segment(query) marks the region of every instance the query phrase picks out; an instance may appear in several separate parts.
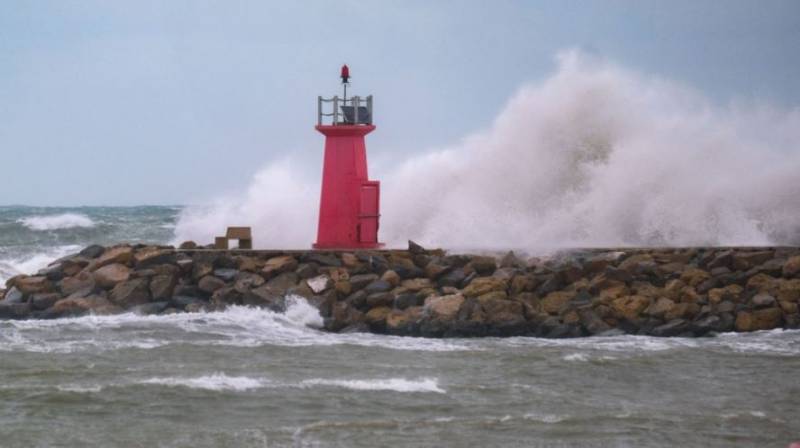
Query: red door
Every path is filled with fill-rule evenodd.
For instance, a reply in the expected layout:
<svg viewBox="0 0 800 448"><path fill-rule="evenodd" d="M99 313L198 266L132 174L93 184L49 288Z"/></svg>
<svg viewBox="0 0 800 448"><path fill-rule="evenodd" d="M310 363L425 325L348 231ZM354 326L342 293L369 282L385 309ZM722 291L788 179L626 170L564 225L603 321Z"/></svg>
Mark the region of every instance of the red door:
<svg viewBox="0 0 800 448"><path fill-rule="evenodd" d="M361 209L359 216L359 224L360 228L359 237L360 242L365 243L377 243L377 237L379 213L379 182L369 182L361 185L360 200Z"/></svg>

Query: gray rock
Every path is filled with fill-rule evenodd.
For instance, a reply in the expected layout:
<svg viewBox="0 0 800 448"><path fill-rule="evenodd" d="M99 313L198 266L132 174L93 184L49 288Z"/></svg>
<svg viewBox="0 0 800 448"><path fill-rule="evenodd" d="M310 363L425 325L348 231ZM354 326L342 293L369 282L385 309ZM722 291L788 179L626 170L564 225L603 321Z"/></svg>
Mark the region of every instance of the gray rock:
<svg viewBox="0 0 800 448"><path fill-rule="evenodd" d="M358 290L362 289L371 283L379 279L378 275L370 273L371 274L362 274L351 276L349 280L353 290Z"/></svg>
<svg viewBox="0 0 800 448"><path fill-rule="evenodd" d="M318 252L308 252L304 257L304 261L310 262L314 262L324 266L341 267L342 265L341 261L333 254L324 253Z"/></svg>
<svg viewBox="0 0 800 448"><path fill-rule="evenodd" d="M32 298L31 303L34 309L39 310L44 310L54 305L57 301L61 299L60 294L54 293L46 293L42 294L35 294Z"/></svg>
<svg viewBox="0 0 800 448"><path fill-rule="evenodd" d="M368 284L363 290L368 294L383 292L387 292L393 289L392 285L386 281L382 280L376 280Z"/></svg>
<svg viewBox="0 0 800 448"><path fill-rule="evenodd" d="M222 280L212 275L206 275L198 281L198 286L199 290L207 294L211 294L217 290L225 286L225 282Z"/></svg>
<svg viewBox="0 0 800 448"><path fill-rule="evenodd" d="M93 259L98 257L104 253L105 249L103 246L97 245L90 245L85 248L79 252L79 255L86 258Z"/></svg>
<svg viewBox="0 0 800 448"><path fill-rule="evenodd" d="M111 292L110 296L111 302L126 309L130 308L133 306L149 302L150 298L150 293L147 279L143 278L133 279L117 284Z"/></svg>
<svg viewBox="0 0 800 448"><path fill-rule="evenodd" d="M776 301L774 297L765 293L761 293L754 296L751 300L753 305L757 308L765 308L769 307L774 306Z"/></svg>

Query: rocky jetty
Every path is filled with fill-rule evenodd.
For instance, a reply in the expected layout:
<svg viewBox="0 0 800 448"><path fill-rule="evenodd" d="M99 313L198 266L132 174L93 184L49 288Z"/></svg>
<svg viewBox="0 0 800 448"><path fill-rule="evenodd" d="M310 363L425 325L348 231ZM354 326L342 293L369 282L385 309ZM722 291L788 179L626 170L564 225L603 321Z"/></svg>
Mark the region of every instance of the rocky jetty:
<svg viewBox="0 0 800 448"><path fill-rule="evenodd" d="M143 245L91 246L74 255L58 260L34 275L22 275L9 279L0 291L0 319L54 318L134 312L148 315L221 310L232 305L263 307L283 312L290 297L299 295L318 308L325 321L325 330L333 332L368 332L426 337L529 336L559 338L626 333L659 336L699 336L721 332L800 328L800 248L674 248L564 251L545 258L523 258L511 252L501 256L449 254L441 250L427 250L411 242L407 250L365 251L318 251L212 250L186 243L179 248Z"/></svg>

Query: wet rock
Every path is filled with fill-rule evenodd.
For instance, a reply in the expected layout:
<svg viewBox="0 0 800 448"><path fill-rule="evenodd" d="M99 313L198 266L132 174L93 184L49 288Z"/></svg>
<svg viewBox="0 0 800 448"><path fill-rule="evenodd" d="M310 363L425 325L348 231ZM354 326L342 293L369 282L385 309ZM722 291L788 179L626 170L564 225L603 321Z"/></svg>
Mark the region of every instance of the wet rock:
<svg viewBox="0 0 800 448"><path fill-rule="evenodd" d="M225 286L225 282L222 280L212 275L207 275L202 277L198 283L198 289L203 292L207 294L212 294L217 290Z"/></svg>
<svg viewBox="0 0 800 448"><path fill-rule="evenodd" d="M645 310L645 314L654 317L663 317L667 313L671 311L675 306L675 302L666 298L662 297L659 298L651 305Z"/></svg>
<svg viewBox="0 0 800 448"><path fill-rule="evenodd" d="M393 288L391 284L386 281L382 280L376 280L368 284L365 288L364 286L364 291L368 294L383 292L388 292Z"/></svg>
<svg viewBox="0 0 800 448"><path fill-rule="evenodd" d="M420 305L402 310L393 310L385 317L385 324L386 330L389 334L400 335L411 335L416 333L423 313L423 309Z"/></svg>
<svg viewBox="0 0 800 448"><path fill-rule="evenodd" d="M51 317L59 317L78 316L90 313L101 315L115 314L121 312L122 308L113 304L103 297L97 296L90 296L83 298L78 298L74 299L70 298L60 300L54 304L51 308L47 310Z"/></svg>
<svg viewBox="0 0 800 448"><path fill-rule="evenodd" d="M711 332L719 332L724 331L723 324L723 320L718 316L714 315L710 315L691 324L691 329L693 333L697 336L702 336L707 334Z"/></svg>
<svg viewBox="0 0 800 448"><path fill-rule="evenodd" d="M26 295L49 292L53 291L53 284L47 277L41 276L23 276L25 277L20 277L15 280L12 286L16 287L21 292Z"/></svg>
<svg viewBox="0 0 800 448"><path fill-rule="evenodd" d="M260 275L250 272L240 272L236 277L234 285L234 289L241 294L247 293L250 289L256 288L264 284L265 282L264 278Z"/></svg>
<svg viewBox="0 0 800 448"><path fill-rule="evenodd" d="M91 259L97 258L105 252L105 247L98 245L89 245L79 252L79 255L86 258Z"/></svg>
<svg viewBox="0 0 800 448"><path fill-rule="evenodd" d="M393 306L397 309L402 310L412 307L421 306L424 302L424 298L420 297L420 295L416 293L405 293L397 296L394 300Z"/></svg>
<svg viewBox="0 0 800 448"><path fill-rule="evenodd" d="M303 263L299 264L295 272L299 277L301 279L308 279L318 275L319 271L318 269L318 265L314 263Z"/></svg>
<svg viewBox="0 0 800 448"><path fill-rule="evenodd" d="M577 311L580 323L586 330L589 335L598 335L611 330L611 327L599 317L596 312L589 308L584 308Z"/></svg>
<svg viewBox="0 0 800 448"><path fill-rule="evenodd" d="M33 309L41 311L49 308L54 305L57 301L62 299L61 295L57 293L44 293L33 295L30 302Z"/></svg>
<svg viewBox="0 0 800 448"><path fill-rule="evenodd" d="M542 309L545 313L552 314L556 314L569 303L569 302L575 295L574 293L563 291L549 293L541 302Z"/></svg>
<svg viewBox="0 0 800 448"><path fill-rule="evenodd" d="M430 279L426 278L417 278L413 279L403 280L400 285L403 288L408 291L414 292L418 292L427 289L431 289L435 287L434 283Z"/></svg>
<svg viewBox="0 0 800 448"><path fill-rule="evenodd" d="M766 293L760 293L756 295L751 299L752 305L757 308L765 308L774 306L777 303L774 297Z"/></svg>
<svg viewBox="0 0 800 448"><path fill-rule="evenodd" d="M110 294L110 299L113 304L120 306L126 309L134 306L149 302L150 298L150 293L147 279L143 278L138 278L119 283L113 288Z"/></svg>
<svg viewBox="0 0 800 448"><path fill-rule="evenodd" d="M331 312L331 317L325 319L324 326L326 330L337 332L349 326L364 324L364 314L362 313L345 302L338 302L333 305Z"/></svg>
<svg viewBox="0 0 800 448"><path fill-rule="evenodd" d="M394 295L389 292L379 292L370 294L366 298L366 304L367 308L384 307L391 307L393 304L395 299Z"/></svg>
<svg viewBox="0 0 800 448"><path fill-rule="evenodd" d="M99 287L104 288L112 288L120 282L127 281L130 277L131 270L125 265L118 263L113 263L104 266L93 272L94 280Z"/></svg>
<svg viewBox="0 0 800 448"><path fill-rule="evenodd" d="M386 320L387 316L392 312L391 308L383 306L385 307L379 307L373 308L367 312L364 318L365 321L373 332L382 333L386 332Z"/></svg>
<svg viewBox="0 0 800 448"><path fill-rule="evenodd" d="M165 274L167 275L157 275L153 277L150 282L150 286L151 296L153 300L161 300L170 298L172 295L178 279L173 275Z"/></svg>
<svg viewBox="0 0 800 448"><path fill-rule="evenodd" d="M691 268L684 271L681 275L680 279L685 283L690 286L696 286L710 278L710 274L707 272L698 268Z"/></svg>
<svg viewBox="0 0 800 448"><path fill-rule="evenodd" d="M641 313L650 306L651 300L643 296L628 296L616 299L611 303L612 309L616 312L618 316L632 321L638 318Z"/></svg>
<svg viewBox="0 0 800 448"><path fill-rule="evenodd" d="M761 330L767 330L781 327L782 321L782 311L778 308L766 308L753 311L742 311L737 314L735 324L736 331L747 332Z"/></svg>

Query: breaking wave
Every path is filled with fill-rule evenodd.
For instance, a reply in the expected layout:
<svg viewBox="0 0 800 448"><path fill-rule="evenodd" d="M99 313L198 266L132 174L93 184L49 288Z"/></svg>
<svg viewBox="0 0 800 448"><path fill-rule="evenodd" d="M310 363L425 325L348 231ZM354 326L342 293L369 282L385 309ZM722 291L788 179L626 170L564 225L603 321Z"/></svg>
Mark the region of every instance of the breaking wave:
<svg viewBox="0 0 800 448"><path fill-rule="evenodd" d="M186 387L196 389L202 389L216 391L224 391L228 390L237 391L243 391L260 388L264 386L264 382L262 380L241 376L228 376L223 373L215 373L215 374L191 378L161 377L147 379L140 382L140 384L151 384L168 386L173 387Z"/></svg>
<svg viewBox="0 0 800 448"><path fill-rule="evenodd" d="M690 88L656 77L646 75L570 50L559 55L557 71L545 80L522 87L510 100L488 129L472 134L456 145L409 158L402 164L376 176L383 181L382 239L398 245L410 238L425 244L453 248L489 248L508 247L534 249L578 246L675 245L753 245L800 244L800 109L785 110L763 105L716 105ZM319 180L304 178L286 159L262 169L242 198L231 197L205 207L190 207L181 212L176 229L176 238L208 241L226 225L253 225L256 244L263 247L306 247L313 240Z"/></svg>
<svg viewBox="0 0 800 448"><path fill-rule="evenodd" d="M323 379L311 379L302 381L301 385L306 386L320 386L339 387L354 390L384 391L407 392L423 392L446 393L444 389L440 388L436 379L432 378L425 378L417 380L410 380L402 378L385 378L387 379L369 380L345 380Z"/></svg>
<svg viewBox="0 0 800 448"><path fill-rule="evenodd" d="M18 222L31 230L42 231L57 230L73 228L88 228L93 227L97 224L87 216L81 214L71 213L45 216L33 216L20 219Z"/></svg>

